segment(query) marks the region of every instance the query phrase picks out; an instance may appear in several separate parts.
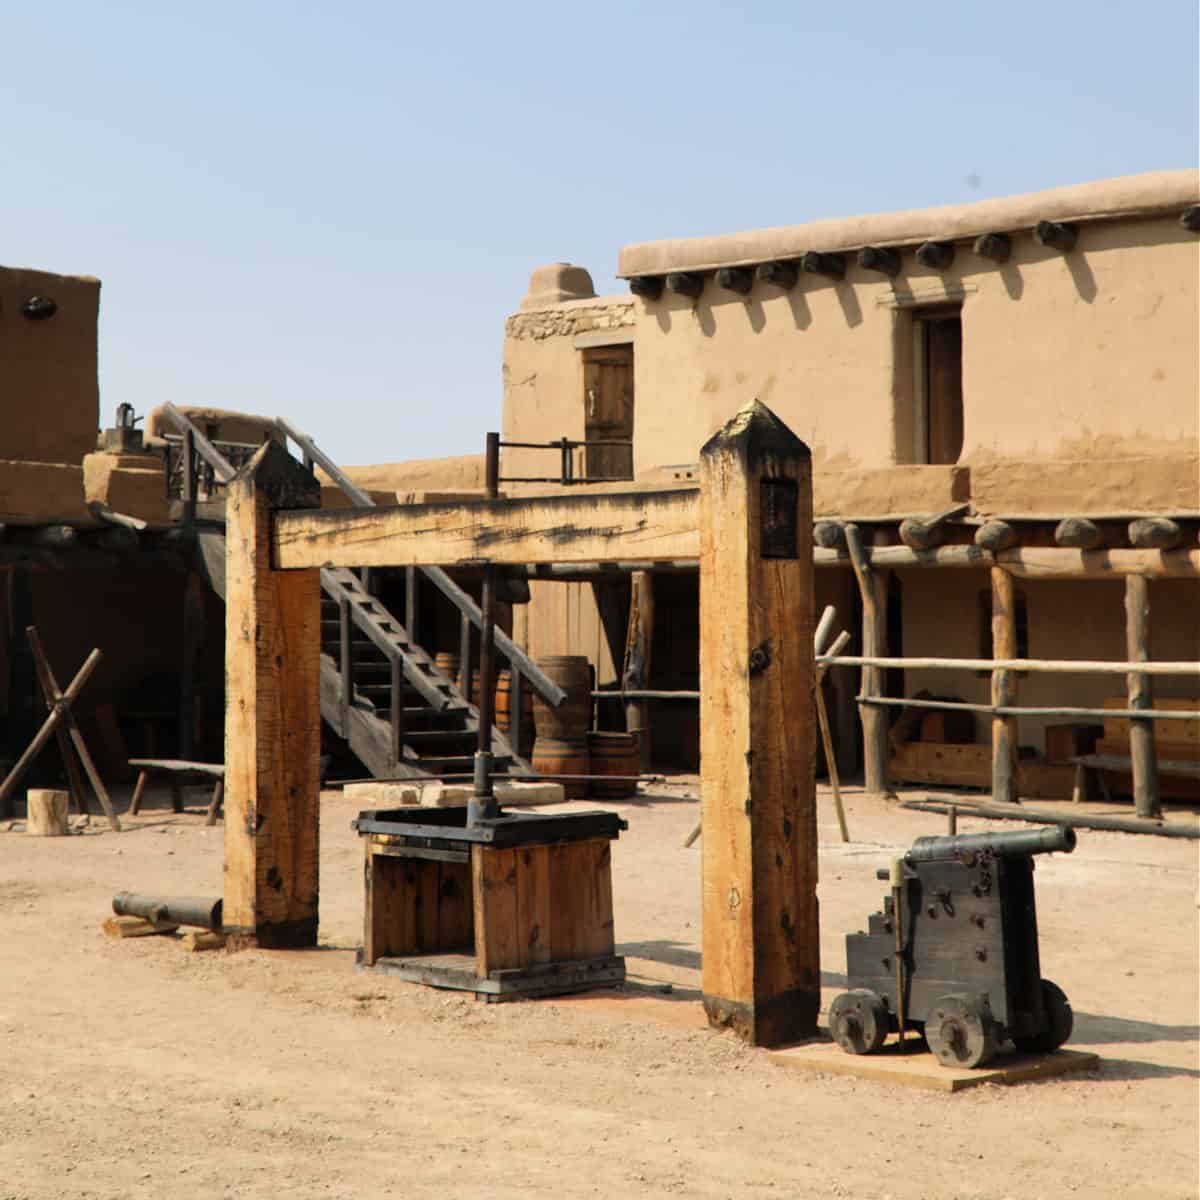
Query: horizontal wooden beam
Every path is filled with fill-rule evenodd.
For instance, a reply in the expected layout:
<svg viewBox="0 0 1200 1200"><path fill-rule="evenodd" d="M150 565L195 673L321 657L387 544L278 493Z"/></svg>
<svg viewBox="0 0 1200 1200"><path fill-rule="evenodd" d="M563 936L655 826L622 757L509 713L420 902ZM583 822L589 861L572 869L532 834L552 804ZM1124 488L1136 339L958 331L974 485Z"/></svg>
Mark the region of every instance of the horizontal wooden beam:
<svg viewBox="0 0 1200 1200"><path fill-rule="evenodd" d="M472 563L518 564L672 560L699 557L699 509L697 488L676 491L563 495L465 503L450 502L356 510L281 511L272 518L273 566L282 570L326 566L450 566Z"/></svg>
<svg viewBox="0 0 1200 1200"><path fill-rule="evenodd" d="M957 568L985 568L996 565L1021 578L1117 578L1131 574L1141 574L1151 578L1200 578L1200 551L1182 550L1167 552L1131 549L1084 551L1065 548L1018 548L995 553L976 545L950 545L919 552L904 546L875 547L868 550L870 565L884 568L921 567ZM813 553L817 567L850 566L849 556L836 550L818 549Z"/></svg>
<svg viewBox="0 0 1200 1200"><path fill-rule="evenodd" d="M977 671L1009 670L1032 673L1061 674L1127 674L1131 669L1143 674L1161 676L1200 676L1200 662L1186 661L1130 662L1079 660L995 659L928 657L853 656L842 655L835 658L823 654L816 659L819 664L830 663L841 666L873 666L891 670L946 669Z"/></svg>

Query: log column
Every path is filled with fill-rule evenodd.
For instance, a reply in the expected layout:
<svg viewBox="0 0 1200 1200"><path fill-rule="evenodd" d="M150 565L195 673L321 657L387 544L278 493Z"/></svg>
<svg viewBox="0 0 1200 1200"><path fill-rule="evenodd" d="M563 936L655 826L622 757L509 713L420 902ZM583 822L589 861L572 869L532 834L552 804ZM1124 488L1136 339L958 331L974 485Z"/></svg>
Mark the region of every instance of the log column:
<svg viewBox="0 0 1200 1200"><path fill-rule="evenodd" d="M995 802L1018 803L1018 718L996 714L992 719L992 791ZM1018 657L1013 576L1000 567L992 567L991 573L993 659L1010 660ZM1017 696L1015 675L1009 670L993 669L991 680L991 701L993 706L1006 707L1015 705Z"/></svg>
<svg viewBox="0 0 1200 1200"><path fill-rule="evenodd" d="M649 571L634 571L631 575L630 606L621 687L626 690L641 690L649 686L654 620L654 595L653 574ZM648 720L648 702L644 699L625 701L626 730L638 736L641 772L648 772L651 767L651 733Z"/></svg>
<svg viewBox="0 0 1200 1200"><path fill-rule="evenodd" d="M862 611L862 656L884 656L886 652L886 574L873 569L866 554L858 527L849 523L845 528L846 543L860 592ZM883 707L868 703L859 706L863 733L864 784L867 794L890 795L888 771L889 743L889 722ZM884 695L884 671L881 667L867 666L862 668L861 693L867 699Z"/></svg>
<svg viewBox="0 0 1200 1200"><path fill-rule="evenodd" d="M1138 816L1148 818L1161 816L1157 761L1152 719L1132 718L1130 722L1130 751L1135 807ZM1149 662L1149 614L1148 579L1139 575L1128 575L1125 582L1127 662ZM1151 677L1141 672L1130 672L1127 677L1128 693L1128 707L1132 709L1153 709L1153 691Z"/></svg>
<svg viewBox="0 0 1200 1200"><path fill-rule="evenodd" d="M274 441L267 442L228 487L226 507L226 726L224 927L237 941L268 947L303 947L317 944L318 899L320 570L272 571L270 549L272 512L284 509L319 507L318 483Z"/></svg>
<svg viewBox="0 0 1200 1200"><path fill-rule="evenodd" d="M711 1024L730 1027L754 1045L778 1045L815 1034L820 993L813 709L814 684L811 462L809 449L766 408L756 401L739 412L701 451L700 551L703 970L704 1005Z"/></svg>

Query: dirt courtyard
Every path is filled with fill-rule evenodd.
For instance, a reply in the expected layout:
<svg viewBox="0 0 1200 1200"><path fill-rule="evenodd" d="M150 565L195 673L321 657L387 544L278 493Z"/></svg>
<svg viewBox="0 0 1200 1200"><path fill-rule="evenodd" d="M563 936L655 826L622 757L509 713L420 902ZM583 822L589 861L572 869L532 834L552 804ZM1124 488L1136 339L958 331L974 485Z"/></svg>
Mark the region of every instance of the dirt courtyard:
<svg viewBox="0 0 1200 1200"><path fill-rule="evenodd" d="M954 1095L779 1069L763 1053L705 1027L699 1003L699 847L681 848L698 812L695 782L678 781L618 807L631 826L614 847L615 930L631 976L624 993L491 1006L354 969L362 917L361 844L349 825L359 806L335 791L324 794L319 951L189 953L170 936L111 941L100 932L114 892L220 895L223 830L204 828L201 791L189 793L189 813L173 815L166 794L156 794L119 836L94 817L84 836L51 840L0 831L0 1200L77 1198L645 1196L923 1198L1197 1197L1200 1123L1197 842L1081 831L1075 854L1039 860L1037 879L1044 973L1065 988L1075 1010L1073 1046L1102 1056L1097 1072L1013 1087L987 1085ZM845 933L862 927L883 896L874 870L917 835L943 831L945 820L849 794L850 845L840 845L828 793L820 791L823 1004L841 990Z"/></svg>

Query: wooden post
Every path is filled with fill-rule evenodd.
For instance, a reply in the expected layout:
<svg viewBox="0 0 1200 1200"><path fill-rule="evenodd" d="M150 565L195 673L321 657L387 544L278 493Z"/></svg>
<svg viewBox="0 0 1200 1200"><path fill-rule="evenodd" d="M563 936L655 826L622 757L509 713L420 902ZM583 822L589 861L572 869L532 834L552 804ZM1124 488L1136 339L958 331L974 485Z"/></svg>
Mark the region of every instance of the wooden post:
<svg viewBox="0 0 1200 1200"><path fill-rule="evenodd" d="M1158 770L1152 719L1130 718L1130 751L1135 807L1138 816L1148 818L1161 816L1158 781ZM1139 575L1128 575L1125 582L1127 662L1149 662L1149 612L1148 579ZM1133 709L1153 708L1153 691L1151 677L1141 672L1130 672L1127 677L1128 687L1128 708Z"/></svg>
<svg viewBox="0 0 1200 1200"><path fill-rule="evenodd" d="M701 451L700 564L702 825L703 993L710 1024L731 1027L754 1045L779 1045L815 1034L820 993L813 709L814 666L811 460L809 450L770 410L754 400L717 433Z"/></svg>
<svg viewBox="0 0 1200 1200"><path fill-rule="evenodd" d="M319 706L320 594L319 569L273 572L270 559L271 514L276 509L318 507L320 494L317 482L274 441L266 442L228 487L226 507L227 572L224 926L237 940L267 947L315 946L317 934L320 710Z"/></svg>
<svg viewBox="0 0 1200 1200"><path fill-rule="evenodd" d="M855 524L846 524L845 536L862 603L862 650L864 656L881 656L885 653L886 635L886 577L872 568L862 543L860 532ZM888 738L888 717L881 707L867 704L859 706L863 733L864 790L869 794L888 795L890 791L888 772L889 743ZM862 669L861 694L869 698L882 697L884 690L884 676L882 667L868 666Z"/></svg>
<svg viewBox="0 0 1200 1200"><path fill-rule="evenodd" d="M654 618L654 593L653 574L649 571L633 571L631 575L630 606L621 686L623 690L638 690L648 688L651 662ZM649 772L651 765L651 732L648 720L648 702L643 699L625 701L626 730L638 737L641 772Z"/></svg>
<svg viewBox="0 0 1200 1200"><path fill-rule="evenodd" d="M994 800L1007 803L1018 803L1018 719L1014 716L995 715L992 719L992 788ZM993 659L1002 661L1018 657L1015 609L1014 581L1012 575L1000 567L991 567L991 573ZM993 669L991 679L991 701L994 706L1014 706L1018 700L1015 675L1008 669Z"/></svg>
<svg viewBox="0 0 1200 1200"><path fill-rule="evenodd" d="M178 744L179 757L186 760L196 757L195 744L197 668L203 647L204 631L204 584L198 570L190 570L185 578L182 619Z"/></svg>

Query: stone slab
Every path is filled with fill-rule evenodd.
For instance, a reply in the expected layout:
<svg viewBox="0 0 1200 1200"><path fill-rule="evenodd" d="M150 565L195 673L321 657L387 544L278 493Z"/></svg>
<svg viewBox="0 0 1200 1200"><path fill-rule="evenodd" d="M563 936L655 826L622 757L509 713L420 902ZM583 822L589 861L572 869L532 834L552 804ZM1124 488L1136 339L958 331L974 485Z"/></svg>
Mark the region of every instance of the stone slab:
<svg viewBox="0 0 1200 1200"><path fill-rule="evenodd" d="M985 1067L973 1069L943 1067L924 1047L903 1050L891 1040L874 1055L849 1055L831 1041L809 1043L771 1052L769 1058L777 1066L810 1072L850 1076L925 1090L954 1093L982 1084L1012 1084L1094 1069L1100 1062L1094 1053L1061 1049L1045 1055L1001 1054Z"/></svg>

